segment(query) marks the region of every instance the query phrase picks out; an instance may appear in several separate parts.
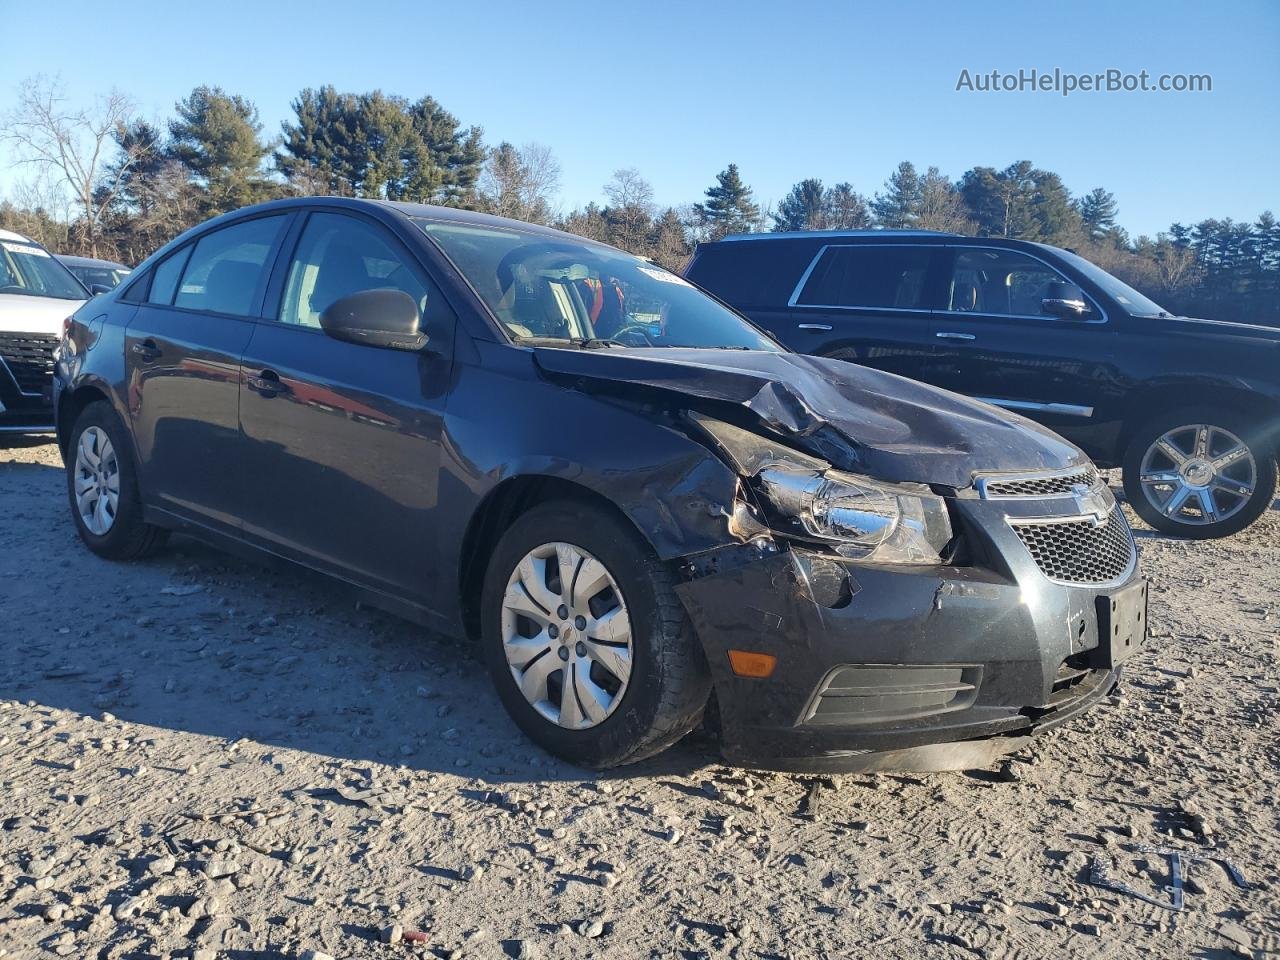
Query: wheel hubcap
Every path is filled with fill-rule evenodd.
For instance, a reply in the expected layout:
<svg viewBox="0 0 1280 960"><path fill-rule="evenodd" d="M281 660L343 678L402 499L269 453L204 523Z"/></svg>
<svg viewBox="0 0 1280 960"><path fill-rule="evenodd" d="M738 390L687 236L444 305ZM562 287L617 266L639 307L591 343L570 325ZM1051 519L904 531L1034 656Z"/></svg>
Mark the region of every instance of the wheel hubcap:
<svg viewBox="0 0 1280 960"><path fill-rule="evenodd" d="M621 702L631 675L633 649L629 614L621 591L605 566L585 550L567 543L555 542L538 546L527 554L511 573L503 599L502 632L504 651L511 673L524 697L546 720L568 729L588 729L606 720Z"/></svg>
<svg viewBox="0 0 1280 960"><path fill-rule="evenodd" d="M100 427L92 426L82 432L77 446L74 467L74 485L76 506L84 526L94 535L101 536L109 532L115 522L119 499L119 466L116 453L106 433Z"/></svg>
<svg viewBox="0 0 1280 960"><path fill-rule="evenodd" d="M1148 502L1163 515L1179 523L1196 525L1223 522L1242 510L1252 497L1257 481L1257 464L1249 447L1234 433L1210 424L1187 424L1166 432L1147 449L1141 465L1140 482Z"/></svg>

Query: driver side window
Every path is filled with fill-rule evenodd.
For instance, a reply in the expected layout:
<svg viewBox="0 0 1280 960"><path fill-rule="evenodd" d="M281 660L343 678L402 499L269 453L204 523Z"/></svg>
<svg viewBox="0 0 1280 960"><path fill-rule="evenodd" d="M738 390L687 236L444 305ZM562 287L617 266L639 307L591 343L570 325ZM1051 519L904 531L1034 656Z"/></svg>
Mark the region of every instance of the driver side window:
<svg viewBox="0 0 1280 960"><path fill-rule="evenodd" d="M335 302L352 294L368 290L391 289L407 293L417 304L426 325L432 298L426 285L381 229L360 219L340 214L322 212L310 214L291 262L278 318L283 323L319 329L321 313Z"/></svg>
<svg viewBox="0 0 1280 960"><path fill-rule="evenodd" d="M1051 317L1042 309L1041 302L1048 294L1051 284L1065 281L1059 273L1040 261L1017 251L982 248L958 250L955 258L950 286L949 311L956 312L1032 317Z"/></svg>

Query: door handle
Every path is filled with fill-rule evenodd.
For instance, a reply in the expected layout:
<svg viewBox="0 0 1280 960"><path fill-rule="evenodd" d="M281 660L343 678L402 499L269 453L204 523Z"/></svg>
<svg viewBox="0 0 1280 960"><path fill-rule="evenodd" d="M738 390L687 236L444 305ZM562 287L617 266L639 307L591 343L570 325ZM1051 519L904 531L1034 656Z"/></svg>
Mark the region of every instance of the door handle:
<svg viewBox="0 0 1280 960"><path fill-rule="evenodd" d="M796 328L801 330L829 332L833 329L832 325L817 323L799 323Z"/></svg>
<svg viewBox="0 0 1280 960"><path fill-rule="evenodd" d="M954 340L971 341L975 340L976 336L972 334L957 332L938 332L934 335L938 338Z"/></svg>
<svg viewBox="0 0 1280 960"><path fill-rule="evenodd" d="M138 356L144 363L151 363L158 359L163 353L152 338L148 338L140 343L133 344L132 348L132 352Z"/></svg>
<svg viewBox="0 0 1280 960"><path fill-rule="evenodd" d="M273 397L282 393L288 392L289 387L280 380L279 376L274 370L264 369L259 374L248 376L246 383L249 388L265 398Z"/></svg>

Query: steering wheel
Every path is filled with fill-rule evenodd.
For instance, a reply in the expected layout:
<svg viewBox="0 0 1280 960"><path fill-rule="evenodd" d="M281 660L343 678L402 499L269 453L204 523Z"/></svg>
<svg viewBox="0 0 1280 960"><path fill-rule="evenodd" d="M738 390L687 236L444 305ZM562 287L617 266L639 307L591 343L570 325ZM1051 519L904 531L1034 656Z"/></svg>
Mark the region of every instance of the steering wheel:
<svg viewBox="0 0 1280 960"><path fill-rule="evenodd" d="M624 324L607 339L620 342L625 335L632 334L638 335L644 341L647 346L653 347L658 346L646 330L643 324L633 323Z"/></svg>

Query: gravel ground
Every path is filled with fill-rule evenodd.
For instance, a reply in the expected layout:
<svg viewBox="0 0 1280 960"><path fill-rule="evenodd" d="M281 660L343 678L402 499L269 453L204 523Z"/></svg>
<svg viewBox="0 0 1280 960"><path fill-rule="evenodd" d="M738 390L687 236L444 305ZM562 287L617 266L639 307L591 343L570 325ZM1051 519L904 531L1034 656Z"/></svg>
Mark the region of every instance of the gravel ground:
<svg viewBox="0 0 1280 960"><path fill-rule="evenodd" d="M121 958L468 957L855 957L1060 957L1280 957L1280 811L1277 806L1280 621L1280 509L1230 541L1184 543L1139 530L1145 572L1154 579L1151 644L1134 662L1118 695L996 770L967 773L810 780L730 770L697 735L656 760L601 776L560 763L529 745L509 722L467 645L363 608L331 583L295 569L266 569L176 538L160 558L127 567L99 561L79 544L66 510L62 470L52 444L16 440L0 452L0 956ZM1178 914L1088 883L1092 856L1110 858L1113 875L1156 897L1167 896L1168 858L1133 850L1137 844L1173 846L1235 861L1252 886L1240 890L1211 862L1191 865L1185 910ZM400 931L424 933L423 942L381 943Z"/></svg>

